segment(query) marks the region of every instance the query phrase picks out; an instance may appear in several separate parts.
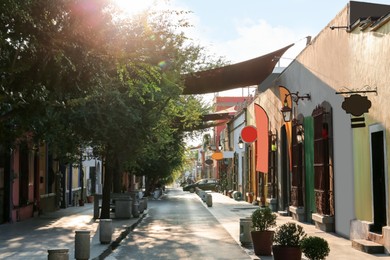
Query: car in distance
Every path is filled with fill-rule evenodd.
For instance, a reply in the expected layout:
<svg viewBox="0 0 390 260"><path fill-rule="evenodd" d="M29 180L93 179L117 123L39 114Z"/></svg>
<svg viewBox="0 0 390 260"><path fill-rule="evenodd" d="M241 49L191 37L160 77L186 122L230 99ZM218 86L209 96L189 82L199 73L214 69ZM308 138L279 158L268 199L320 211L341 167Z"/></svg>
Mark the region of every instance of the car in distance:
<svg viewBox="0 0 390 260"><path fill-rule="evenodd" d="M196 188L202 189L203 190L207 190L218 191L220 186L218 180L209 178L207 179L202 179L192 184L187 185L183 187L183 191L188 191L192 193L195 192Z"/></svg>

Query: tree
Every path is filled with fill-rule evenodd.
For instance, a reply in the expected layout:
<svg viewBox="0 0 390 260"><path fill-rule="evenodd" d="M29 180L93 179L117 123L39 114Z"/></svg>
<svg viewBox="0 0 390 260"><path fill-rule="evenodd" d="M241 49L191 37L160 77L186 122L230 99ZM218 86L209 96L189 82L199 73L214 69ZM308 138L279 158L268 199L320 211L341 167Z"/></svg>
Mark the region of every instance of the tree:
<svg viewBox="0 0 390 260"><path fill-rule="evenodd" d="M104 159L106 170L104 186L102 218L109 217L109 197L113 180L117 189L118 177L126 165L134 171L149 168L152 176L165 177L182 162L182 141L186 130L200 123L200 115L207 109L196 96L181 97L183 86L182 75L197 69L209 67L219 63L219 59L207 63L203 48L193 43L178 29L189 25L179 17L186 13L169 11L159 13L150 11L128 19L121 19L109 0L60 0L56 1L42 0L29 0L25 1L5 0L0 4L3 12L0 18L0 97L2 101L0 107L0 137L2 142L11 144L18 138L28 133L38 142L42 140L49 142L56 157L64 163L78 161L81 148L87 145L94 147L96 155ZM154 155L152 163L142 158L148 151Z"/></svg>

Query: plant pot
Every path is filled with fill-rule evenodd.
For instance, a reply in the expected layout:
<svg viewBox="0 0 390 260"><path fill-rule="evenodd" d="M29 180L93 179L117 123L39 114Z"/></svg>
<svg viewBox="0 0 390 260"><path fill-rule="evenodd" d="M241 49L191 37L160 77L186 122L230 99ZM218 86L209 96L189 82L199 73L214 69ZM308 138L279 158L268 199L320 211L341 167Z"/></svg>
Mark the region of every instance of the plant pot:
<svg viewBox="0 0 390 260"><path fill-rule="evenodd" d="M79 202L79 206L84 206L84 200L80 199Z"/></svg>
<svg viewBox="0 0 390 260"><path fill-rule="evenodd" d="M272 247L274 231L271 231L268 230L264 231L251 231L251 236L255 255L257 255L270 256L272 251Z"/></svg>
<svg viewBox="0 0 390 260"><path fill-rule="evenodd" d="M87 196L87 203L93 203L94 201L94 196Z"/></svg>
<svg viewBox="0 0 390 260"><path fill-rule="evenodd" d="M254 194L251 192L247 192L246 195L249 203L252 203L253 202Z"/></svg>
<svg viewBox="0 0 390 260"><path fill-rule="evenodd" d="M300 247L294 247L284 246L274 245L273 247L272 245L273 259L276 260L283 260L287 259L292 260L301 260L302 255L302 251Z"/></svg>

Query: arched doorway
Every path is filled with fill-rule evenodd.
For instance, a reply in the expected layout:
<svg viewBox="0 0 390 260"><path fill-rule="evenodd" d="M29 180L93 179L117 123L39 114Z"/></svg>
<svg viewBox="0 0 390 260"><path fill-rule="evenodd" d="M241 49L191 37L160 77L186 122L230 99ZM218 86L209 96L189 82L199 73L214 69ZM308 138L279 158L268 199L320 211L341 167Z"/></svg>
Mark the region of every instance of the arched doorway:
<svg viewBox="0 0 390 260"><path fill-rule="evenodd" d="M280 151L280 160L281 164L280 171L278 187L279 205L279 209L287 214L288 214L288 210L290 202L290 192L291 186L290 182L289 151L288 141L286 127L284 124L281 128L280 133L281 144Z"/></svg>

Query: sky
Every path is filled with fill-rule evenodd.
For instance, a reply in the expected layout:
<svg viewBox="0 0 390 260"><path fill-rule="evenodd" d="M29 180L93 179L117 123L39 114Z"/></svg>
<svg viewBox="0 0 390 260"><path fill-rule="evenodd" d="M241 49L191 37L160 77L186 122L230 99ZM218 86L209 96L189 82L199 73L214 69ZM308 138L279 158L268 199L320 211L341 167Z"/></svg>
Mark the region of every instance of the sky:
<svg viewBox="0 0 390 260"><path fill-rule="evenodd" d="M224 57L228 62L235 63L261 56L289 45L294 44L282 57L278 66L285 67L299 54L306 44L306 36L316 37L324 28L330 26L330 22L347 4L348 0L226 0L112 0L122 4L123 8L128 8L133 11L139 11L151 5L166 8L192 11L187 16L193 27L186 32L191 37L201 45L207 48L211 54ZM251 94L255 89L248 88L227 91L219 93L220 96L239 96ZM367 0L363 2L390 4L390 0ZM212 98L214 94L204 96L207 99Z"/></svg>
<svg viewBox="0 0 390 260"><path fill-rule="evenodd" d="M278 66L285 67L300 53L305 46L307 36L314 38L324 29L332 25L331 20L346 7L349 1L344 0L225 0L111 0L120 3L123 9L131 10L130 13L139 11L149 6L173 9L191 11L187 18L193 27L185 33L218 57L222 56L233 64L239 62L258 57L277 50L291 44L295 44L282 57ZM256 87L231 90L218 93L219 96L247 96L255 93ZM390 5L390 0L365 0L364 2ZM205 101L211 104L215 94L203 95ZM188 141L189 145L194 146L201 142L201 139Z"/></svg>

